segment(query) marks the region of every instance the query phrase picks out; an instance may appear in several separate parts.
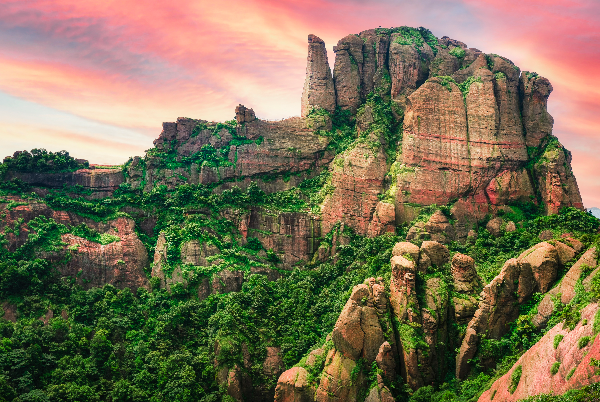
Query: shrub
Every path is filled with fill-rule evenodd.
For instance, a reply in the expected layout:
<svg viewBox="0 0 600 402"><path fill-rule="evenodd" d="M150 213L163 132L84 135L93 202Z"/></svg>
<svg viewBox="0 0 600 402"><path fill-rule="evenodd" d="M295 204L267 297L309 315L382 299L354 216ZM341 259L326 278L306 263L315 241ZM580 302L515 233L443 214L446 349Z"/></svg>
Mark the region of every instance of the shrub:
<svg viewBox="0 0 600 402"><path fill-rule="evenodd" d="M8 170L24 172L61 172L74 171L80 169L89 167L89 163L86 161L77 160L69 155L67 151L60 151L55 153L46 151L45 149L33 149L31 152L25 151L17 153L11 157L5 158L1 170Z"/></svg>
<svg viewBox="0 0 600 402"><path fill-rule="evenodd" d="M590 340L590 337L588 336L584 336L580 338L578 342L578 348L581 349L585 347L589 344Z"/></svg>
<svg viewBox="0 0 600 402"><path fill-rule="evenodd" d="M550 372L551 370L551 374L554 375L558 373L560 366L560 362L554 362L552 366Z"/></svg>
<svg viewBox="0 0 600 402"><path fill-rule="evenodd" d="M555 336L554 339L553 343L554 349L557 349L560 343L564 338L564 335L560 334L559 334Z"/></svg>
<svg viewBox="0 0 600 402"><path fill-rule="evenodd" d="M593 330L594 334L596 334L600 332L600 309L596 312L593 325Z"/></svg>
<svg viewBox="0 0 600 402"><path fill-rule="evenodd" d="M573 375L576 369L577 368L572 368L574 369L571 369L565 378L567 379L565 380L569 380Z"/></svg>
<svg viewBox="0 0 600 402"><path fill-rule="evenodd" d="M523 366L519 365L513 371L511 375L511 382L509 386L509 391L511 394L515 392L519 384L522 374L522 367Z"/></svg>

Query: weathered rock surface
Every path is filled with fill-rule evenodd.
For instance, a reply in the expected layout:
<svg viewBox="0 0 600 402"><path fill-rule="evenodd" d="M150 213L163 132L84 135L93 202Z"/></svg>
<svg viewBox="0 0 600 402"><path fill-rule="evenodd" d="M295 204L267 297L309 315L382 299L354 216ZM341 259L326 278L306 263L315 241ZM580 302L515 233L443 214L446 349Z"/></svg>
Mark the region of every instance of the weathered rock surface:
<svg viewBox="0 0 600 402"><path fill-rule="evenodd" d="M478 306L478 299L476 296L481 288L481 279L475 269L474 260L470 257L464 254L456 253L452 259L452 274L454 282L454 289L457 295L453 297L455 320L460 323L467 323L474 315Z"/></svg>
<svg viewBox="0 0 600 402"><path fill-rule="evenodd" d="M538 311L531 322L537 327L541 327L545 325L553 312L555 307L552 298L560 294L560 299L561 303L567 304L575 297L575 285L580 278L584 269L589 273L597 268L598 262L596 259L596 248L592 247L581 256L578 260L569 270L558 285L546 294L538 306ZM590 273L588 277L593 277Z"/></svg>
<svg viewBox="0 0 600 402"><path fill-rule="evenodd" d="M336 102L336 96L332 74L329 66L325 44L321 39L312 34L308 36L308 52L306 74L306 78L302 95L301 110L301 116L306 117L313 108L321 108L326 110L331 113L335 112Z"/></svg>
<svg viewBox="0 0 600 402"><path fill-rule="evenodd" d="M293 368L284 372L279 378L276 388L274 402L314 402L314 389L310 387L307 379L308 373L303 367L293 367Z"/></svg>
<svg viewBox="0 0 600 402"><path fill-rule="evenodd" d="M427 222L418 222L410 228L407 234L407 241L430 240L442 243L449 243L451 240L456 238L456 231L453 225L450 224L448 218L438 209L428 220Z"/></svg>
<svg viewBox="0 0 600 402"><path fill-rule="evenodd" d="M358 106L362 103L361 94L361 78L363 59L363 40L357 35L351 34L341 39L333 49L336 55L333 75L333 79L335 87L337 105L341 108L356 113Z"/></svg>
<svg viewBox="0 0 600 402"><path fill-rule="evenodd" d="M101 193L102 196L110 196L125 180L123 173L120 169L113 169L92 168L88 169L82 169L72 172L46 173L35 173L7 171L3 179L7 181L15 179L19 179L33 186L37 186L53 188L62 188L65 186L81 186L92 191Z"/></svg>
<svg viewBox="0 0 600 402"><path fill-rule="evenodd" d="M129 288L136 291L139 287L149 288L149 283L144 270L149 264L147 250L137 236L134 230L134 223L131 219L120 218L109 223L111 230L104 232L120 237L119 241L104 245L97 243L69 234L61 236L62 241L66 243L66 247L71 258L65 265L59 265L59 271L62 275L76 277L78 282L85 288L101 287L107 284L111 284L118 288Z"/></svg>
<svg viewBox="0 0 600 402"><path fill-rule="evenodd" d="M251 109L246 108L245 106L240 104L236 107L235 111L236 119L237 123L240 124L251 122L255 120L256 120L255 112Z"/></svg>
<svg viewBox="0 0 600 402"><path fill-rule="evenodd" d="M376 207L372 220L369 225L367 233L369 237L375 237L381 235L385 233L395 233L395 208L393 204L385 202L379 202Z"/></svg>
<svg viewBox="0 0 600 402"><path fill-rule="evenodd" d="M594 317L599 308L598 304L593 303L584 308L581 315L582 321L571 331L564 328L561 322L553 328L518 360L510 371L499 379L495 381L491 388L481 395L478 402L493 401L515 401L524 399L530 396L551 392L556 395L560 395L571 389L577 389L600 381L600 371L592 364L592 359L600 359L600 337L594 337L593 327ZM509 390L511 383L511 375L519 365L523 371L515 391L512 394ZM587 346L579 349L578 342L584 335L592 338ZM563 339L555 350L553 343L556 335L564 335ZM551 370L556 361L560 364L556 374L552 374Z"/></svg>
<svg viewBox="0 0 600 402"><path fill-rule="evenodd" d="M140 287L149 288L149 283L144 270L149 265L147 251L137 236L134 221L127 217L105 222L96 222L73 213L52 210L43 202L31 200L24 200L11 195L10 200L22 204L10 209L6 208L6 204L0 203L0 212L3 216L0 226L0 231L5 232L6 228L18 226L17 236L14 232L4 233L8 243L4 246L11 252L24 245L33 231L28 225L31 220L41 216L52 219L68 228L83 224L100 233L107 233L120 238L118 241L104 245L69 234L60 235L62 243L56 251L35 250L40 257L57 263L57 268L61 275L76 277L78 283L85 288L100 287L106 284L111 284L120 289L127 287L135 291Z"/></svg>
<svg viewBox="0 0 600 402"><path fill-rule="evenodd" d="M534 147L538 147L543 139L552 133L552 130L554 121L552 117L547 111L547 102L553 88L549 80L534 73L524 71L519 80L519 91L523 101L522 106L523 122L526 133L526 140L527 146Z"/></svg>
<svg viewBox="0 0 600 402"><path fill-rule="evenodd" d="M274 182L265 183L260 176L267 174L278 175L288 172L298 173L320 168L328 164L333 156L327 149L329 138L315 134L313 130L319 130L331 125L330 118L314 119L291 118L281 121L269 122L245 117L248 109L244 108L244 122L235 128L236 135L244 139L244 144L230 145L233 138L229 128L205 121L186 118L178 118L176 123L163 123L163 131L153 144L160 152L174 152L178 161L192 156L208 145L215 148L217 156L222 157L224 162L217 167L192 163L190 167L172 168L165 168L160 156L148 156L143 160L134 158L127 168L127 181L134 189L144 184L144 191L150 191L154 186L165 185L171 189L180 184L209 184L233 178L252 178L266 192L281 191L299 183L306 177L298 177L299 181L290 183L281 180ZM251 184L237 182L236 185L243 187Z"/></svg>
<svg viewBox="0 0 600 402"><path fill-rule="evenodd" d="M367 234L375 210L379 202L378 195L383 192L383 184L387 169L387 158L382 145L373 149L372 143L381 143L381 139L374 134L370 134L366 140L358 143L356 147L337 156L332 165L332 183L335 191L325 199L321 212L323 217L322 228L325 233L329 232L336 222L342 220L358 233L363 235Z"/></svg>
<svg viewBox="0 0 600 402"><path fill-rule="evenodd" d="M554 137L549 139L557 142L551 143L547 146L537 162L534 166L534 173L537 179L537 185L548 214L555 214L559 212L562 207L572 206L581 209L583 206L581 197L576 180L571 168L571 153L565 149Z"/></svg>

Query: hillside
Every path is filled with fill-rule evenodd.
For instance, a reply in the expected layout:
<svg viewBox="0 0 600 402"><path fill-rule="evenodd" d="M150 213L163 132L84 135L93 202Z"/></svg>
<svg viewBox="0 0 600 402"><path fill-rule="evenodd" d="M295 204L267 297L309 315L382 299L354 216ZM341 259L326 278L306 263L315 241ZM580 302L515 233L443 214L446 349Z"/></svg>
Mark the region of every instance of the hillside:
<svg viewBox="0 0 600 402"><path fill-rule="evenodd" d="M483 53L449 37L437 38L426 29L402 27L370 30L344 37L334 48L336 65L330 71L324 41L310 34L301 116L275 122L258 119L252 109L239 104L233 121L215 122L183 117L165 123L152 148L118 166L94 166L65 152L25 151L6 157L0 167L0 348L0 401L434 401L517 400L552 391L580 401L598 392L600 270L598 258L600 220L585 211L571 167L571 155L552 134L553 120L546 108L553 85L537 73L522 71L505 57Z"/></svg>

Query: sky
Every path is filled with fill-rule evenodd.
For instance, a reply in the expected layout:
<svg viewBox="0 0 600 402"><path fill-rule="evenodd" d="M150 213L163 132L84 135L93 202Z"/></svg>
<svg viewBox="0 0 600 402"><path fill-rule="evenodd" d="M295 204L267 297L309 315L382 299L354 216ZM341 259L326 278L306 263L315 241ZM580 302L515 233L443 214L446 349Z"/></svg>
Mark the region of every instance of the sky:
<svg viewBox="0 0 600 402"><path fill-rule="evenodd" d="M554 88L549 100L549 111L555 119L554 133L573 154L572 164L586 207L600 206L600 27L600 0L410 0L301 0L218 0L177 0L0 0L0 158L22 149L45 148L51 151L66 150L73 156L98 164L119 164L149 148L161 132L163 122L185 117L217 121L234 119L234 109L239 103L254 109L259 118L275 120L299 115L301 93L305 75L308 34L315 34L325 40L331 65L335 59L331 48L345 35L376 27L425 26L437 36L448 36L488 53L496 53L508 58L525 71L534 71L550 80Z"/></svg>

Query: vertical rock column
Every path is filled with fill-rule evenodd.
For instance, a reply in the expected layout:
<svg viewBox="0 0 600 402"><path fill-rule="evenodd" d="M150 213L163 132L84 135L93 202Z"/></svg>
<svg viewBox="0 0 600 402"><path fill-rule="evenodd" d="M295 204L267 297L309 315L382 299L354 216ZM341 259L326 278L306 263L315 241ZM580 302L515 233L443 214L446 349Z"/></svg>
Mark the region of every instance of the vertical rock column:
<svg viewBox="0 0 600 402"><path fill-rule="evenodd" d="M337 103L342 109L349 110L354 114L357 110L361 103L361 77L363 65L363 40L356 35L352 34L341 39L333 49L336 54L333 77L335 85L337 99Z"/></svg>
<svg viewBox="0 0 600 402"><path fill-rule="evenodd" d="M306 117L313 108L322 108L332 113L335 111L336 104L334 83L329 65L324 41L312 34L308 36L308 51L306 77L301 102L301 116Z"/></svg>

